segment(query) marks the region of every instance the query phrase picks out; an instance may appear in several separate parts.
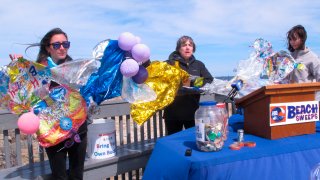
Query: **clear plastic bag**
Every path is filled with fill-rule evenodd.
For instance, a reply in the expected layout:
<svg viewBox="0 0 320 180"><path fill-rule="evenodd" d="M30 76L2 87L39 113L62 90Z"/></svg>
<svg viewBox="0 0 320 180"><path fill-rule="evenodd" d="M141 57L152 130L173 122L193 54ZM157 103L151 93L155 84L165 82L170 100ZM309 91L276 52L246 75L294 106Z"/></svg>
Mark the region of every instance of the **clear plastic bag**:
<svg viewBox="0 0 320 180"><path fill-rule="evenodd" d="M155 93L153 89L151 89L148 85L144 84L137 84L130 78L123 77L122 95L121 93L121 95L123 99L130 103L136 103L149 102L154 100L157 98L157 94Z"/></svg>

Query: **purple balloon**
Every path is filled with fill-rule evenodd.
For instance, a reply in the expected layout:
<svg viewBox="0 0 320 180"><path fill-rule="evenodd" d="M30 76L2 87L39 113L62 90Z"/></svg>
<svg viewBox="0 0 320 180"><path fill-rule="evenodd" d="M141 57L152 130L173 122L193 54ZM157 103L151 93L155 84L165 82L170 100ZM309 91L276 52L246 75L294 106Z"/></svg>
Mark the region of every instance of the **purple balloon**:
<svg viewBox="0 0 320 180"><path fill-rule="evenodd" d="M145 62L150 59L150 51L149 47L144 44L138 44L134 45L131 51L132 55L132 56L136 61L141 62Z"/></svg>
<svg viewBox="0 0 320 180"><path fill-rule="evenodd" d="M133 46L137 44L137 39L132 33L128 32L125 32L121 34L118 39L118 45L121 49L125 51L129 51L131 50Z"/></svg>
<svg viewBox="0 0 320 180"><path fill-rule="evenodd" d="M148 72L144 66L139 66L139 70L137 74L136 75L132 77L132 79L135 83L140 84L144 83L147 79L148 77Z"/></svg>
<svg viewBox="0 0 320 180"><path fill-rule="evenodd" d="M127 77L131 77L137 74L139 70L139 66L137 62L133 59L125 59L127 60L123 61L120 67L120 70L123 76Z"/></svg>

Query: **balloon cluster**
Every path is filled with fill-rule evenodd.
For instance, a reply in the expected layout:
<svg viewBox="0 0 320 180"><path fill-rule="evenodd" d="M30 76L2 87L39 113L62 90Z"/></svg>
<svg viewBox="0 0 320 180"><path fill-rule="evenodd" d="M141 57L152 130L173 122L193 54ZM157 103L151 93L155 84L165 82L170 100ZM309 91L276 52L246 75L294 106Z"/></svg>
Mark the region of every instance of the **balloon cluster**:
<svg viewBox="0 0 320 180"><path fill-rule="evenodd" d="M172 103L182 81L185 81L189 76L185 71L178 67L172 66L165 62L154 61L150 62L150 51L149 47L142 43L140 38L128 32L124 32L115 40L108 39L101 42L95 47L93 53L94 59L83 59L76 61L72 61L57 65L49 58L47 67L41 64L27 60L21 57L3 68L0 67L0 108L5 108L15 114L21 115L18 120L18 126L22 133L29 134L36 133L39 143L42 147L48 147L61 142L72 136L91 113L88 109L98 105L105 100L120 96L131 104L131 110L130 114L135 122L140 125L150 118L154 113ZM50 85L53 80L57 86L51 87Z"/></svg>
<svg viewBox="0 0 320 180"><path fill-rule="evenodd" d="M120 67L120 72L121 70L122 75L128 78L132 78L132 79L135 83L140 84L144 83L148 77L148 73L146 69L142 64L146 62L150 59L150 50L148 46L144 44L141 43L141 41L140 37L136 36L129 32L123 32L118 38L118 44L119 48L123 50L128 52L127 54L126 60L123 61Z"/></svg>

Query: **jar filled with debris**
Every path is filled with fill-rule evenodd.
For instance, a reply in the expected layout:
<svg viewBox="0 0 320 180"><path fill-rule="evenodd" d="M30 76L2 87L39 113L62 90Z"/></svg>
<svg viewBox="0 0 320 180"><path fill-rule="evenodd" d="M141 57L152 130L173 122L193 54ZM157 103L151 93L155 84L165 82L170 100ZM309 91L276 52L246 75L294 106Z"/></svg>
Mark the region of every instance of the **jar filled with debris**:
<svg viewBox="0 0 320 180"><path fill-rule="evenodd" d="M225 132L224 121L219 109L216 106L217 103L213 101L203 101L205 102L200 102L199 107L195 114L196 137L196 141L197 147L199 150L207 152L214 151L218 151L222 149L224 144Z"/></svg>

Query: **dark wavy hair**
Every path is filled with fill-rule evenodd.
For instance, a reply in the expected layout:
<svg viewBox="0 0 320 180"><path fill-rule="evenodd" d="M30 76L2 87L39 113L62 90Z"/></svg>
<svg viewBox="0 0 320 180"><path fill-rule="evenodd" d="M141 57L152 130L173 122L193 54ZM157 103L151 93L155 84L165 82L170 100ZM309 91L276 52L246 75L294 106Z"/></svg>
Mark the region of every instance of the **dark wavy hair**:
<svg viewBox="0 0 320 180"><path fill-rule="evenodd" d="M196 46L192 38L188 36L184 35L185 36L180 37L177 42L176 48L176 52L179 52L179 50L183 44L189 40L190 42L193 46L193 54L196 50Z"/></svg>
<svg viewBox="0 0 320 180"><path fill-rule="evenodd" d="M300 47L297 49L301 50L305 48L305 44L307 37L307 33L305 29L302 25L297 25L293 27L287 32L287 48L290 52L294 52L294 48L290 45L290 41L291 39L295 40L296 39L295 35L296 35L301 39L302 43Z"/></svg>
<svg viewBox="0 0 320 180"><path fill-rule="evenodd" d="M50 46L50 41L53 36L59 34L63 34L67 39L68 41L68 37L67 35L62 29L58 28L54 28L45 34L45 36L41 39L40 43L31 44L31 45L27 47L25 51L31 47L40 46L39 51L36 62L40 63L41 62L47 59L50 55L48 51L47 52L46 47ZM68 61L72 60L72 59L68 54L64 60L64 61Z"/></svg>

